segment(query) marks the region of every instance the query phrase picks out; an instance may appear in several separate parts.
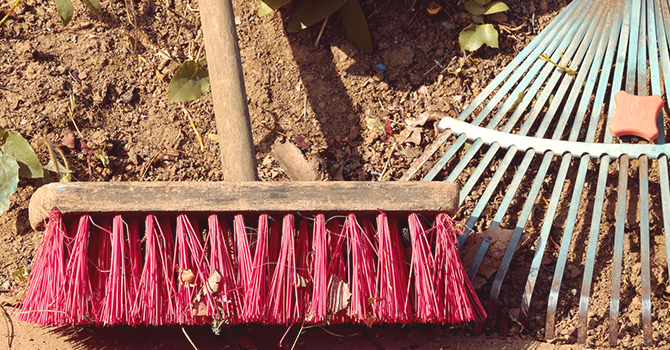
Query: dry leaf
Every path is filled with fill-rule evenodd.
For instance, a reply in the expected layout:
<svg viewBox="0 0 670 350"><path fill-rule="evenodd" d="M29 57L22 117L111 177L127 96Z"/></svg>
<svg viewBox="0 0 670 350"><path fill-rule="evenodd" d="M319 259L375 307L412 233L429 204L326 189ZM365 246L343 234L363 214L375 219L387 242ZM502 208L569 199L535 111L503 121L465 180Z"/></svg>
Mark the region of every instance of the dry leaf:
<svg viewBox="0 0 670 350"><path fill-rule="evenodd" d="M484 276L488 279L497 271L507 248L514 230L508 229L504 229L499 226L494 226L487 229L485 232L477 234L471 234L466 241L461 251L463 265L467 270L472 262L483 240L487 237L491 243L486 254L479 267L478 274ZM529 236L526 232L521 238L519 242L519 246Z"/></svg>
<svg viewBox="0 0 670 350"><path fill-rule="evenodd" d="M367 130L371 131L380 130L384 130L385 126L383 125L379 119L375 118L368 117L366 120L366 124Z"/></svg>
<svg viewBox="0 0 670 350"><path fill-rule="evenodd" d="M402 143L409 142L413 143L416 145L420 145L421 141L421 129L417 127L407 126L400 134L398 137L398 142L402 144Z"/></svg>
<svg viewBox="0 0 670 350"><path fill-rule="evenodd" d="M210 292L212 294L216 293L218 290L219 284L222 278L220 274L215 270L210 274L210 275L207 281L207 285Z"/></svg>
<svg viewBox="0 0 670 350"><path fill-rule="evenodd" d="M298 147L288 141L285 143L281 143L280 141L276 141L272 147L272 152L274 156L280 164L285 173L294 181L314 181L318 179L318 175L311 164L307 160Z"/></svg>
<svg viewBox="0 0 670 350"><path fill-rule="evenodd" d="M409 136L406 141L409 142L413 143L418 146L420 145L421 141L421 129L417 128L414 128Z"/></svg>
<svg viewBox="0 0 670 350"><path fill-rule="evenodd" d="M208 314L208 309L206 304L202 302L201 302L197 304L197 308L193 309L192 311L192 315L195 316L207 316Z"/></svg>
<svg viewBox="0 0 670 350"><path fill-rule="evenodd" d="M308 286L308 280L299 274L297 273L295 274L296 286L299 288L303 288Z"/></svg>
<svg viewBox="0 0 670 350"><path fill-rule="evenodd" d="M72 150L74 150L76 146L76 138L74 133L72 132L67 132L63 137L61 145L62 146L66 147Z"/></svg>
<svg viewBox="0 0 670 350"><path fill-rule="evenodd" d="M64 165L57 161L56 162L58 168L54 165L54 161L53 159L48 162L48 164L43 167L44 169L61 174L69 174L72 172L71 171L67 169Z"/></svg>
<svg viewBox="0 0 670 350"><path fill-rule="evenodd" d="M447 114L441 111L437 110L427 110L418 117L413 120L406 120L406 122L410 127L423 126L427 122L433 121L437 121L439 122L442 118L447 117Z"/></svg>
<svg viewBox="0 0 670 350"><path fill-rule="evenodd" d="M300 135L298 135L293 137L293 142L302 150L308 149L312 144L313 143L309 141L305 139L306 138Z"/></svg>
<svg viewBox="0 0 670 350"><path fill-rule="evenodd" d="M328 287L328 308L331 313L335 314L342 310L346 309L348 307L349 299L351 295L350 290L348 284L344 282L336 275L332 275Z"/></svg>
<svg viewBox="0 0 670 350"><path fill-rule="evenodd" d="M190 284L195 280L195 276L192 271L193 270L187 269L181 269L180 272L180 282L183 284Z"/></svg>
<svg viewBox="0 0 670 350"><path fill-rule="evenodd" d="M370 327L375 323L377 319L375 318L373 314L369 313L364 321L367 326Z"/></svg>

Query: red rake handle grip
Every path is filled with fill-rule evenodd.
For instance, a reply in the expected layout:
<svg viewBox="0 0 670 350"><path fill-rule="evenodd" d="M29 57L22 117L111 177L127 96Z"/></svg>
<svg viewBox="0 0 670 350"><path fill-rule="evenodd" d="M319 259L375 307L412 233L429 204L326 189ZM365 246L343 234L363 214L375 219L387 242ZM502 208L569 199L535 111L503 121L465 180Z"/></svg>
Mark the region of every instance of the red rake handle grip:
<svg viewBox="0 0 670 350"><path fill-rule="evenodd" d="M225 181L257 181L257 173L254 148L241 63L231 0L199 0L199 7L209 72L220 147Z"/></svg>

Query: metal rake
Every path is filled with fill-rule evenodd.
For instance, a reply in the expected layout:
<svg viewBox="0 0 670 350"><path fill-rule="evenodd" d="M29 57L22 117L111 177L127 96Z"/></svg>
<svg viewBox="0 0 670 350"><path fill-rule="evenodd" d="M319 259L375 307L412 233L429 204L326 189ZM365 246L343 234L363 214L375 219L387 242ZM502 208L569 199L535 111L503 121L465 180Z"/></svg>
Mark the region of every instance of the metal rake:
<svg viewBox="0 0 670 350"><path fill-rule="evenodd" d="M663 83L667 94L670 89L670 80L661 76L670 76L670 0L574 0L511 62L491 82L456 119L446 118L440 122L440 129L446 129L412 165L402 179L407 180L416 174L438 149L447 149L422 179L429 182L444 172L446 181L462 180L461 203L478 187L483 190L466 223L467 228L473 229L487 208L496 212L489 226L500 226L506 216L516 221L511 239L491 287L488 307L490 316L494 317L502 284L531 214L538 220L534 207L544 186L553 186L545 212L522 298L521 312L527 315L552 228L557 220L564 226L548 301L545 334L546 339L554 339L559 295L569 253L576 243L572 233L588 234L578 314L578 343L586 342L589 301L598 249L612 249L612 265L609 325L609 342L613 347L617 344L624 245L624 236L639 237L641 273L642 329L645 344L652 344L652 323L650 249L650 235L665 235L666 253L670 257L670 179L668 173L670 145L664 142L670 121L664 112L657 119L659 135L655 143L623 143L612 135L607 128L616 112L615 93L621 90L638 95L662 95ZM612 247L602 243L607 234L603 224L606 190L616 192L616 212ZM650 169L659 176L651 182L654 189L659 189L661 200L651 204L655 208L661 207L661 224L650 227ZM470 279L474 277L491 243L484 238L468 271ZM636 196L639 201L639 225L626 221L627 206ZM585 223L581 233L577 224L580 208L590 211L590 227ZM639 190L628 186L629 170L634 171L636 162L639 175ZM569 204L567 215L558 213L562 197ZM617 184L607 177L618 164L619 174ZM508 213L513 202L523 206L519 214ZM505 193L499 205L491 200L496 193ZM546 54L556 65L537 58ZM467 232L458 240L461 248L467 237ZM488 184L483 184L486 173L491 176ZM514 174L508 185L503 179Z"/></svg>

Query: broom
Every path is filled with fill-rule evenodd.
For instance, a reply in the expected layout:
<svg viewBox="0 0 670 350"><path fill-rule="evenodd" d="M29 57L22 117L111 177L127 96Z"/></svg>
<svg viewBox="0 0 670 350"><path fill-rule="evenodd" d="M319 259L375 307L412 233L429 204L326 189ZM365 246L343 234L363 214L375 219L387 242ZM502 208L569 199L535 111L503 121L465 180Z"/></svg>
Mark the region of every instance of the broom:
<svg viewBox="0 0 670 350"><path fill-rule="evenodd" d="M32 196L29 209L31 225L36 229L45 229L42 243L37 250L28 286L21 300L20 320L45 325L83 324L106 325L188 325L213 323L214 329L224 325L251 323L291 325L297 323L317 324L350 322L371 325L377 323L462 323L486 317L458 256L456 241L462 227L449 217L457 210L459 188L451 182L258 182L249 119L231 1L201 0L200 6L222 157L225 182L62 183L43 186Z"/></svg>

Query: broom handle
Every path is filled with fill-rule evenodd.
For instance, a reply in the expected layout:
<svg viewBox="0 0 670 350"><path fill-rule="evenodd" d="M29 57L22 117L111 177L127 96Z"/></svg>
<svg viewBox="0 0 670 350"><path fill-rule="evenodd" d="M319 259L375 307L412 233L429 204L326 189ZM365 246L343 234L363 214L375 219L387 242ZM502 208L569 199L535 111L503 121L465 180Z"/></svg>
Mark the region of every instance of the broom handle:
<svg viewBox="0 0 670 350"><path fill-rule="evenodd" d="M232 4L232 0L199 0L199 9L211 84L212 94L224 176L224 181L254 181L258 180L248 107L235 24Z"/></svg>

